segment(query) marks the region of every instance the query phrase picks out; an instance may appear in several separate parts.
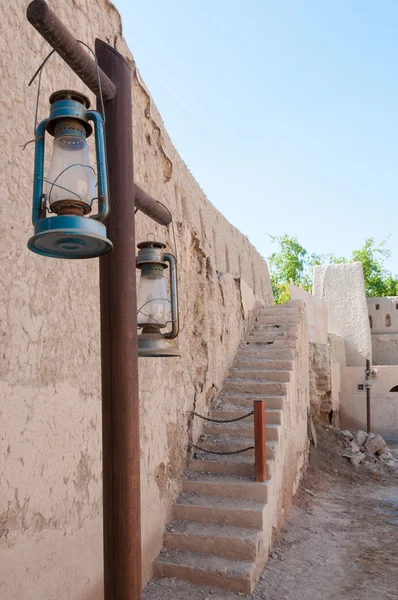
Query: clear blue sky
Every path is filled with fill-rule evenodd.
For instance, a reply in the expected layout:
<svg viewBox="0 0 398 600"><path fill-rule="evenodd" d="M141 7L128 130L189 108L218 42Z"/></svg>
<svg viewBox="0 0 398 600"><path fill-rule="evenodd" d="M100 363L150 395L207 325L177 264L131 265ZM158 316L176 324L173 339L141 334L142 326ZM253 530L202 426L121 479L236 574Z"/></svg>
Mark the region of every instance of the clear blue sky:
<svg viewBox="0 0 398 600"><path fill-rule="evenodd" d="M297 234L300 242L311 252L347 255L371 235L380 241L391 233L388 244L394 254L386 266L398 274L397 202L398 198L398 0L214 0L113 0L123 18L123 31L143 78L159 109L173 143L212 203L249 238L264 257L274 250L266 234Z"/></svg>

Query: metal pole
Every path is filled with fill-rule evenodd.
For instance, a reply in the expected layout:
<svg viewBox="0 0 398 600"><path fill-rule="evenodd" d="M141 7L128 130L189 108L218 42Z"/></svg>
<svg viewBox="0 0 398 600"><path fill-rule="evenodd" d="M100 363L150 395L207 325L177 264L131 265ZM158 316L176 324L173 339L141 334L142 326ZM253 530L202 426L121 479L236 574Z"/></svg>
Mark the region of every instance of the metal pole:
<svg viewBox="0 0 398 600"><path fill-rule="evenodd" d="M99 95L98 76L96 65L94 61L88 56L87 52L84 48L76 39L73 35L63 24L54 12L47 4L44 0L33 0L29 5L27 9L27 19L43 37L48 42L83 81L97 96ZM116 93L115 86L104 73L100 71L101 86L104 99L109 100L115 97Z"/></svg>
<svg viewBox="0 0 398 600"><path fill-rule="evenodd" d="M97 39L95 45L99 65L116 86L117 94L113 100L105 102L107 148L111 210L107 225L108 234L114 245L114 251L100 258L101 343L102 353L103 459L104 564L104 576L105 600L139 600L142 596L141 561L140 468L140 448L137 341L134 205L132 111L131 69L124 57L108 44Z"/></svg>
<svg viewBox="0 0 398 600"><path fill-rule="evenodd" d="M263 400L256 401L254 403L254 429L255 451L255 478L256 482L266 482L266 434L265 411L265 401Z"/></svg>
<svg viewBox="0 0 398 600"><path fill-rule="evenodd" d="M171 215L166 207L151 197L138 186L134 186L133 169L131 74L129 66L123 57L110 46L100 40L96 40L96 51L100 67L100 75L105 107L111 210L107 225L108 233L114 244L114 251L100 259L101 349L102 378L104 563L105 600L140 600L142 596L141 558L139 417L135 266L134 198L137 197L137 208L162 225L171 223ZM44 0L32 0L27 9L27 19L50 44L98 98L99 92L96 64L49 7Z"/></svg>
<svg viewBox="0 0 398 600"><path fill-rule="evenodd" d="M366 361L366 403L367 425L367 433L371 433L371 424L370 403L370 385L368 384L368 380L371 375L370 372L370 361L368 358Z"/></svg>
<svg viewBox="0 0 398 600"><path fill-rule="evenodd" d="M169 209L159 202L154 199L139 186L135 184L134 200L135 200L135 207L161 225L168 226L172 220L172 215Z"/></svg>

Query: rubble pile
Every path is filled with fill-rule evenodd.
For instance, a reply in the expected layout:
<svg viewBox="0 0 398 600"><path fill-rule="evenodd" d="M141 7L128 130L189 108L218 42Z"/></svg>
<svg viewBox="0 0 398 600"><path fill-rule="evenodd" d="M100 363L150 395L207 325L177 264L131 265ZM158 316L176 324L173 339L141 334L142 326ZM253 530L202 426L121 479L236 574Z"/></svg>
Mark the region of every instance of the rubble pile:
<svg viewBox="0 0 398 600"><path fill-rule="evenodd" d="M356 468L363 463L377 463L381 466L392 468L396 467L396 462L392 454L388 448L385 440L380 435L372 433L368 434L360 429L358 432L352 432L344 429L340 434L344 444L344 449L341 455L349 460Z"/></svg>

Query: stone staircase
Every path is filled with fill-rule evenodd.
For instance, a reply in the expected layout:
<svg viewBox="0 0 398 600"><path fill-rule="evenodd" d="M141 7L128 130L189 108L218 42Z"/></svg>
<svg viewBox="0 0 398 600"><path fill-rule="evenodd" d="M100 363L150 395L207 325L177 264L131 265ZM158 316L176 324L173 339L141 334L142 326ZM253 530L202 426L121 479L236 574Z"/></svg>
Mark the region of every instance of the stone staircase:
<svg viewBox="0 0 398 600"><path fill-rule="evenodd" d="M297 392L301 385L297 377L297 364L306 341L305 328L303 324L304 308L301 302L291 301L285 305L264 308L259 312L252 329L245 337L209 416L214 419L234 419L251 411L255 400L264 399L266 404L266 430L267 482L258 484L254 480L254 450L245 453L220 456L195 450L183 478L183 488L173 507L173 519L166 528L164 536L164 547L154 564L154 577L175 577L195 584L213 586L247 594L251 594L267 560L273 536L283 522L284 505L287 496L293 496L305 458L306 451L306 410L302 424L302 411L293 414L289 404L299 397L299 405L307 400ZM224 424L207 422L197 445L205 449L220 452L230 452L254 445L253 415L243 420ZM293 445L289 453L289 440L290 430L301 424L305 432L301 437L302 457ZM296 463L290 470L285 468L285 462L295 456Z"/></svg>

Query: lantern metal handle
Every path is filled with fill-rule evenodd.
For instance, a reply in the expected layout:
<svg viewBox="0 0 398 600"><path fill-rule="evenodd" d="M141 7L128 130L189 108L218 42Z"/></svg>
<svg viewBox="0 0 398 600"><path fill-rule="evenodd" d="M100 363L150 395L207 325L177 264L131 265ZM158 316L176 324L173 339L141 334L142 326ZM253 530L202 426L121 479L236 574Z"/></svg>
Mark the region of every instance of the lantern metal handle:
<svg viewBox="0 0 398 600"><path fill-rule="evenodd" d="M176 267L177 263L176 258L172 254L168 253L163 253L163 259L170 264L170 286L171 298L172 328L170 332L163 334L163 338L172 339L176 338L179 332L178 300L177 277L177 271Z"/></svg>
<svg viewBox="0 0 398 600"><path fill-rule="evenodd" d="M36 130L35 147L34 173L33 186L32 222L34 226L44 215L44 208L42 202L43 174L45 140L45 133L47 125L49 119L46 119L39 123Z"/></svg>
<svg viewBox="0 0 398 600"><path fill-rule="evenodd" d="M98 214L93 215L89 218L103 222L105 220L109 213L108 183L107 172L107 163L106 154L105 139L103 123L104 123L102 115L98 111L88 110L85 115L87 120L92 121L94 125L96 157L98 176Z"/></svg>

